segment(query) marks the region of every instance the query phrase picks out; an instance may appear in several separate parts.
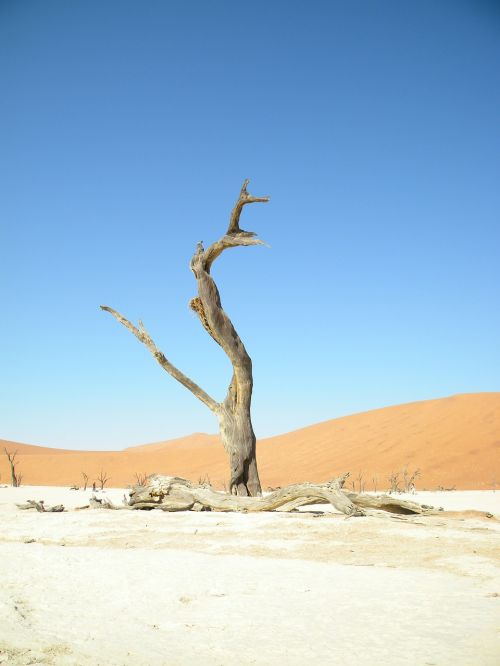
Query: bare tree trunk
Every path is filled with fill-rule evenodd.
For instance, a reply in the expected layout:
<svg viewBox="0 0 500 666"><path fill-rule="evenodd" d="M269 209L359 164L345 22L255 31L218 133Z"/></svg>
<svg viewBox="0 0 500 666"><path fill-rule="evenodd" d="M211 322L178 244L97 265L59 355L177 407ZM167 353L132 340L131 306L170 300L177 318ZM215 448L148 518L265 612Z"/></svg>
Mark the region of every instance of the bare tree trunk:
<svg viewBox="0 0 500 666"><path fill-rule="evenodd" d="M135 335L146 346L164 369L187 388L215 414L218 420L222 442L230 460L230 490L233 495L254 496L262 494L256 459L256 440L251 421L251 402L253 383L251 360L229 317L223 310L218 289L210 273L211 266L224 250L234 247L264 244L251 232L244 231L239 228L240 215L244 205L257 202L267 202L269 197L253 197L247 191L248 180L246 180L231 214L229 226L225 235L206 249L199 243L190 264L198 285L198 296L191 300L190 306L197 314L203 326L215 341L222 347L233 367L233 373L226 397L220 404L173 365L158 348L140 321L138 328L113 309L106 306L100 308L109 312Z"/></svg>

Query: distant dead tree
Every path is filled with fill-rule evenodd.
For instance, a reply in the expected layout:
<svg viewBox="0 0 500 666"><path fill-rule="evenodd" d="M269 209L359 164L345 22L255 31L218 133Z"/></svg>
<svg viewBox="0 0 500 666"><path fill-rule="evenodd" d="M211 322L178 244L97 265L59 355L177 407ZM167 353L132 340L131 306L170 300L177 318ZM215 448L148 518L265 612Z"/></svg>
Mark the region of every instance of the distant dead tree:
<svg viewBox="0 0 500 666"><path fill-rule="evenodd" d="M109 477L107 477L107 473L105 472L101 469L99 476L97 478L100 484L100 489L103 490L105 485L108 480L109 482Z"/></svg>
<svg viewBox="0 0 500 666"><path fill-rule="evenodd" d="M228 229L221 239L213 243L205 250L202 242L199 242L190 264L197 283L198 295L190 301L190 307L198 316L203 327L228 356L233 368L232 376L225 399L221 402L217 401L171 363L157 347L154 341L140 320L137 327L115 310L107 306L100 307L110 313L145 345L163 369L189 390L212 411L218 420L221 439L230 461L230 490L233 495L250 496L261 495L261 489L256 460L256 440L251 421L250 409L253 385L252 362L230 319L223 309L218 289L210 273L213 262L227 249L242 246L263 245L255 233L241 230L239 226L240 215L244 206L251 203L269 201L269 197L254 197L247 192L248 179L244 181L238 199L231 213Z"/></svg>
<svg viewBox="0 0 500 666"><path fill-rule="evenodd" d="M6 447L4 447L4 452L8 459L10 467L11 473L11 482L13 487L20 487L22 479L22 474L17 470L17 466L18 462L16 459L17 455L17 450L12 453L8 451Z"/></svg>
<svg viewBox="0 0 500 666"><path fill-rule="evenodd" d="M211 480L207 472L202 478L201 474L198 479L198 485L203 486L212 487Z"/></svg>
<svg viewBox="0 0 500 666"><path fill-rule="evenodd" d="M358 482L358 492L361 493L365 491L365 485L363 472L359 471L357 476L356 479ZM355 483L353 486L355 491Z"/></svg>
<svg viewBox="0 0 500 666"><path fill-rule="evenodd" d="M83 478L83 484L84 484L83 488L84 492L87 488L88 482L88 476L85 472L81 472L81 474Z"/></svg>
<svg viewBox="0 0 500 666"><path fill-rule="evenodd" d="M389 494L394 493L415 493L415 480L421 475L421 471L417 468L412 472L409 471L407 465L402 471L392 472L388 478L389 484L390 484L388 492ZM401 482L402 488L400 485Z"/></svg>
<svg viewBox="0 0 500 666"><path fill-rule="evenodd" d="M373 476L372 478L373 488L374 492L377 492L377 488L378 480L377 476Z"/></svg>
<svg viewBox="0 0 500 666"><path fill-rule="evenodd" d="M416 479L422 474L419 468L415 469L411 474L406 466L403 471L403 487L405 493L415 493L416 488L415 483Z"/></svg>
<svg viewBox="0 0 500 666"><path fill-rule="evenodd" d="M394 493L400 493L402 492L400 486L399 488L400 478L400 472L391 472L390 477L389 475L388 480L390 485L388 491L389 494Z"/></svg>
<svg viewBox="0 0 500 666"><path fill-rule="evenodd" d="M147 482L148 476L148 474L144 473L135 473L135 477L137 485L141 486L145 486Z"/></svg>

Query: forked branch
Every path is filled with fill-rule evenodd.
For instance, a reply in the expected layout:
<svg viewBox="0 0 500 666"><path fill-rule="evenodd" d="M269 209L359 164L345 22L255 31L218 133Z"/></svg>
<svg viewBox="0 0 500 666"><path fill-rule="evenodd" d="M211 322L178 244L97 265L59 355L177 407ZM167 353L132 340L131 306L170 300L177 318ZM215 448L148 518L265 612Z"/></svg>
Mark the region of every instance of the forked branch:
<svg viewBox="0 0 500 666"><path fill-rule="evenodd" d="M239 229L239 222L240 216L244 205L257 202L267 202L271 199L268 196L264 197L254 197L247 192L247 187L249 183L249 179L246 178L241 189L239 197L231 213L229 226L226 234L238 234L240 233L254 235L254 232L247 232Z"/></svg>

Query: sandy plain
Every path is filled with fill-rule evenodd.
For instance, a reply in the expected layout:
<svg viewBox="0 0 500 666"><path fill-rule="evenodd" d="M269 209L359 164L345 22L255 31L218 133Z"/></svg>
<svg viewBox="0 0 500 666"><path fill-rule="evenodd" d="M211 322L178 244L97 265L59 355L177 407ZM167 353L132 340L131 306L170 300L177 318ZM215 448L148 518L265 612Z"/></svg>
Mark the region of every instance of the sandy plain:
<svg viewBox="0 0 500 666"><path fill-rule="evenodd" d="M162 666L251 664L296 666L303 663L386 666L492 666L500 661L500 578L499 574L500 492L489 491L418 493L412 499L447 509L432 516L399 516L375 513L363 518L347 518L320 505L298 513L243 514L142 511L72 510L88 500L89 491L29 486L0 488L0 664L44 664L58 666ZM61 502L70 510L60 514L18 510L15 504L29 499L44 499L48 505ZM126 490L111 489L105 493L118 504Z"/></svg>

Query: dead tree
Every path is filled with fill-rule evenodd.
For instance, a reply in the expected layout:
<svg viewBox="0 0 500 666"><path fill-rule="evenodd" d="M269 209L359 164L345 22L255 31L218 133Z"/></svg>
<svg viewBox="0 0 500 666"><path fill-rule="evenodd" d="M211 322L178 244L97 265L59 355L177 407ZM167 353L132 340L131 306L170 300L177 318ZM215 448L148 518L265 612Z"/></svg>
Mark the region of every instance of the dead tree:
<svg viewBox="0 0 500 666"><path fill-rule="evenodd" d="M400 472L391 472L390 476L388 478L390 485L388 492L389 494L394 493L400 493L402 492L400 486L399 488L400 478Z"/></svg>
<svg viewBox="0 0 500 666"><path fill-rule="evenodd" d="M415 482L421 473L419 468L415 469L412 474L409 472L407 466L403 471L403 477L404 493L415 493L416 489Z"/></svg>
<svg viewBox="0 0 500 666"><path fill-rule="evenodd" d="M343 487L349 474L347 473L328 482L319 484L306 483L294 484L278 489L263 497L236 496L231 494L217 492L207 483L195 484L184 478L156 475L148 477L147 485L136 485L130 492L129 501L125 496L123 505L115 505L109 498L98 498L94 495L89 499L89 503L75 509L150 510L156 509L168 512L187 511L254 512L273 511L290 512L307 505L329 504L339 512L349 516L364 516L371 511L381 511L397 514L435 514L436 510L432 507L386 495L373 496L368 494L345 491ZM64 506L46 507L41 499L38 503L29 499L27 503L16 505L21 509L35 509L40 512L53 511L64 511Z"/></svg>
<svg viewBox="0 0 500 666"><path fill-rule="evenodd" d="M148 473L137 473L137 471L134 475L136 480L136 484L140 486L145 486L147 482L148 477Z"/></svg>
<svg viewBox="0 0 500 666"><path fill-rule="evenodd" d="M18 470L17 472L17 468L18 460L16 462L17 450L13 453L9 452L5 446L4 451L8 459L10 467L11 473L11 481L13 487L17 487L21 485L22 476Z"/></svg>
<svg viewBox="0 0 500 666"><path fill-rule="evenodd" d="M365 490L365 483L363 479L363 474L360 470L357 475L356 479L358 482L358 492L362 494ZM355 484L353 484L353 488L355 491Z"/></svg>
<svg viewBox="0 0 500 666"><path fill-rule="evenodd" d="M233 372L226 397L222 402L218 402L172 364L159 349L140 320L137 327L115 310L107 306L100 306L103 310L108 311L146 346L162 368L189 390L214 413L218 420L221 439L230 461L230 490L233 495L254 496L262 494L256 459L256 440L252 425L250 411L253 383L252 362L230 319L223 309L218 289L210 273L213 262L227 249L240 246L263 245L262 241L256 237L255 233L241 230L239 226L241 212L246 203L267 202L270 197L255 197L246 192L249 180L245 180L238 199L231 213L229 226L225 235L205 249L200 241L189 265L197 280L198 296L190 300L190 307L198 316L203 326L216 343L220 345L232 364Z"/></svg>
<svg viewBox="0 0 500 666"><path fill-rule="evenodd" d="M85 472L81 472L81 474L83 478L84 485L83 490L86 491L88 483L88 476Z"/></svg>
<svg viewBox="0 0 500 666"><path fill-rule="evenodd" d="M158 475L151 475L146 486L136 486L130 492L129 508L135 509L171 511L204 510L232 512L293 511L299 507L314 504L331 504L336 510L349 516L366 516L366 510L379 510L399 514L423 514L433 512L433 507L394 498L387 495L376 496L346 491L342 488L349 474L345 474L324 484L303 483L290 485L276 490L264 497L239 497L214 491L208 484L197 485L183 478ZM120 508L107 501L100 508Z"/></svg>
<svg viewBox="0 0 500 666"><path fill-rule="evenodd" d="M97 479L99 481L101 490L103 490L106 483L109 479L109 477L107 477L107 473L105 472L101 469L100 473Z"/></svg>

